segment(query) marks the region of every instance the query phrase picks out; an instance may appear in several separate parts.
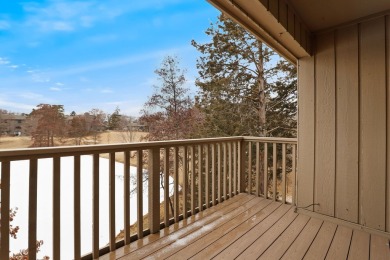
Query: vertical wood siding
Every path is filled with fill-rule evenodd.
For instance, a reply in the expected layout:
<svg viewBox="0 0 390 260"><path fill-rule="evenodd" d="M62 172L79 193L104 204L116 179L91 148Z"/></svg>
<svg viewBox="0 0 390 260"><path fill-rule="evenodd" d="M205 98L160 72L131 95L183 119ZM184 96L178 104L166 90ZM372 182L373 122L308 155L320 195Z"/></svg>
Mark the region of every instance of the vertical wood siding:
<svg viewBox="0 0 390 260"><path fill-rule="evenodd" d="M389 84L390 74L389 64L390 42L390 26L389 17L381 17L364 22L317 35L315 41L315 56L299 60L299 147L298 198L297 202L299 207L305 207L313 203L320 205L308 208L316 212L360 224L383 231L390 231L390 109L390 88Z"/></svg>

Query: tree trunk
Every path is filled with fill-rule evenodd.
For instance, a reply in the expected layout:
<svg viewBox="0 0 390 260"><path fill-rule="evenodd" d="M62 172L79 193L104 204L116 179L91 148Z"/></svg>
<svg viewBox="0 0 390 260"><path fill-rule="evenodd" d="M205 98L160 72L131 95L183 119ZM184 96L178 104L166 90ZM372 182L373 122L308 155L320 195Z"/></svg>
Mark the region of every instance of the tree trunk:
<svg viewBox="0 0 390 260"><path fill-rule="evenodd" d="M259 86L259 115L260 135L265 137L266 129L266 105L265 90L264 69L264 63L263 50L262 45L264 44L260 41L258 41L259 49L259 62L258 66L259 72L259 80L258 78Z"/></svg>

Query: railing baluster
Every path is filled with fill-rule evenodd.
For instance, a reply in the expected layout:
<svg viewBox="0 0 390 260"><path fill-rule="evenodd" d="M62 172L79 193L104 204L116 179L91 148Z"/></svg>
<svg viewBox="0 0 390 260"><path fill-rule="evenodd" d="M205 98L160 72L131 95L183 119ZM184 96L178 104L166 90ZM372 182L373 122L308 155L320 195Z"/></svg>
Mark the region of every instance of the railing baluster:
<svg viewBox="0 0 390 260"><path fill-rule="evenodd" d="M169 204L170 197L169 194L169 147L166 147L164 150L164 219L165 227L168 227L169 225L169 209L170 211Z"/></svg>
<svg viewBox="0 0 390 260"><path fill-rule="evenodd" d="M233 144L233 175L233 185L234 195L238 194L237 193L237 144L235 141Z"/></svg>
<svg viewBox="0 0 390 260"><path fill-rule="evenodd" d="M192 146L190 147L191 157L191 214L194 215L195 213L195 158L194 147Z"/></svg>
<svg viewBox="0 0 390 260"><path fill-rule="evenodd" d="M293 184L291 188L293 189L291 191L292 195L292 204L295 205L296 205L296 146L294 143L292 146L292 168L291 179L293 180Z"/></svg>
<svg viewBox="0 0 390 260"><path fill-rule="evenodd" d="M210 175L209 154L209 146L210 145L206 144L205 151L205 189L206 193L205 196L206 208L209 208L210 204Z"/></svg>
<svg viewBox="0 0 390 260"><path fill-rule="evenodd" d="M221 203L221 190L222 192L221 185L221 167L222 169L221 162L222 158L221 151L221 145L219 142L217 147L218 157L218 163L217 161L218 167L218 203Z"/></svg>
<svg viewBox="0 0 390 260"><path fill-rule="evenodd" d="M60 206L60 187L61 189L60 180L60 157L54 157L53 160L53 242L52 246L53 252L53 259L60 259L60 238L61 238L60 234L61 220L60 215L61 217L60 211L61 207Z"/></svg>
<svg viewBox="0 0 390 260"><path fill-rule="evenodd" d="M36 249L37 233L37 171L38 163L36 158L32 158L30 161L29 185L29 218L28 223L29 221L28 228L28 260L36 260L37 247Z"/></svg>
<svg viewBox="0 0 390 260"><path fill-rule="evenodd" d="M268 143L264 143L264 198L268 199Z"/></svg>
<svg viewBox="0 0 390 260"><path fill-rule="evenodd" d="M273 143L273 200L276 201L277 199L277 193L276 195L277 189L277 144L275 143Z"/></svg>
<svg viewBox="0 0 390 260"><path fill-rule="evenodd" d="M130 151L124 151L124 239L125 245L131 244L130 243L130 235L131 237L130 230Z"/></svg>
<svg viewBox="0 0 390 260"><path fill-rule="evenodd" d="M233 187L232 182L232 144L230 141L228 144L228 149L229 163L229 167L228 165L229 171L229 198L233 197L232 196L232 185Z"/></svg>
<svg viewBox="0 0 390 260"><path fill-rule="evenodd" d="M159 232L160 228L160 148L152 148L148 150L148 213L149 229L151 234Z"/></svg>
<svg viewBox="0 0 390 260"><path fill-rule="evenodd" d="M260 157L259 159L260 153L260 146L259 142L256 142L256 196L260 196Z"/></svg>
<svg viewBox="0 0 390 260"><path fill-rule="evenodd" d="M286 203L286 145L284 142L282 145L282 186L282 203Z"/></svg>
<svg viewBox="0 0 390 260"><path fill-rule="evenodd" d="M252 142L248 142L248 193L251 194L252 194Z"/></svg>
<svg viewBox="0 0 390 260"><path fill-rule="evenodd" d="M202 177L202 162L203 158L202 149L202 145L199 145L198 148L198 203L199 211L203 211L203 201L202 194L203 196Z"/></svg>
<svg viewBox="0 0 390 260"><path fill-rule="evenodd" d="M1 167L1 238L0 243L1 241L1 246L0 259L9 259L9 223L10 219L9 215L10 211L10 161L3 161Z"/></svg>
<svg viewBox="0 0 390 260"><path fill-rule="evenodd" d="M92 243L92 247L93 253L92 251L93 258L95 258L99 257L99 154L93 154L93 177L92 175L93 181L93 213L93 232L92 236L93 240Z"/></svg>
<svg viewBox="0 0 390 260"><path fill-rule="evenodd" d="M212 181L212 205L215 206L216 204L216 183L215 179L216 175L216 170L215 159L216 161L215 154L215 144L211 144L211 156L212 162L211 160L211 165L212 171L211 169Z"/></svg>
<svg viewBox="0 0 390 260"><path fill-rule="evenodd" d="M138 150L137 153L137 232L138 238L143 238L143 150Z"/></svg>
<svg viewBox="0 0 390 260"><path fill-rule="evenodd" d="M109 155L109 247L111 252L115 250L116 249L115 242L115 154L116 153L112 152Z"/></svg>
<svg viewBox="0 0 390 260"><path fill-rule="evenodd" d="M178 152L178 147L174 147L174 219L176 224L179 220L179 198L178 181L179 183L178 172L179 163Z"/></svg>
<svg viewBox="0 0 390 260"><path fill-rule="evenodd" d="M244 141L240 141L238 144L238 172L239 170L238 177L238 193L246 192L245 191L245 179L244 181L245 175L245 143Z"/></svg>
<svg viewBox="0 0 390 260"><path fill-rule="evenodd" d="M81 244L80 213L80 155L75 155L74 158L74 259L76 260L80 260L81 258Z"/></svg>
<svg viewBox="0 0 390 260"><path fill-rule="evenodd" d="M183 215L184 219L187 218L188 206L187 198L188 196L188 167L187 150L187 146L183 146L183 169L182 174L183 178L183 182L182 186L183 190Z"/></svg>
<svg viewBox="0 0 390 260"><path fill-rule="evenodd" d="M227 200L227 167L227 144L225 143L223 143L223 199L224 201Z"/></svg>

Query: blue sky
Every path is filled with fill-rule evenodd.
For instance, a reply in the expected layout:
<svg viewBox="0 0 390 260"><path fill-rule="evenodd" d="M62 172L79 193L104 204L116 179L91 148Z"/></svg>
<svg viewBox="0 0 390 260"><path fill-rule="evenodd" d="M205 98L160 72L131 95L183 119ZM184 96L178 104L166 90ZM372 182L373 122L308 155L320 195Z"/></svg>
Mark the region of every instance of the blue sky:
<svg viewBox="0 0 390 260"><path fill-rule="evenodd" d="M159 67L163 58L168 55L175 55L179 57L182 67L187 69L187 86L191 88L192 93L196 92L194 81L197 75L195 63L199 54L190 44L192 38L201 43L208 40L204 32L210 23L215 21L219 13L216 9L204 0L153 0L135 1L113 0L79 0L20 1L6 0L0 2L0 108L15 112L28 112L39 103L63 104L67 113L72 111L85 112L97 107L109 113L118 105L122 112L129 115L137 116L144 103L153 91L152 86L158 84L154 70Z"/></svg>

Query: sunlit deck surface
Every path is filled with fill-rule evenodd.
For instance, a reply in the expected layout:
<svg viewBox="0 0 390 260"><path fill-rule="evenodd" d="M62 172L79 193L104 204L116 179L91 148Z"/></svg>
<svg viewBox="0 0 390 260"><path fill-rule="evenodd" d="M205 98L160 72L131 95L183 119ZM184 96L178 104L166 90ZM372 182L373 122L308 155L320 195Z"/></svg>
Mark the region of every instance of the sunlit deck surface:
<svg viewBox="0 0 390 260"><path fill-rule="evenodd" d="M208 259L214 258L219 259L356 259L390 259L390 251L388 239L378 235L371 234L300 214L294 213L294 207L292 206L246 194L239 194L231 199L197 214L189 218L162 230L158 234L153 234L132 243L100 258L100 259Z"/></svg>

